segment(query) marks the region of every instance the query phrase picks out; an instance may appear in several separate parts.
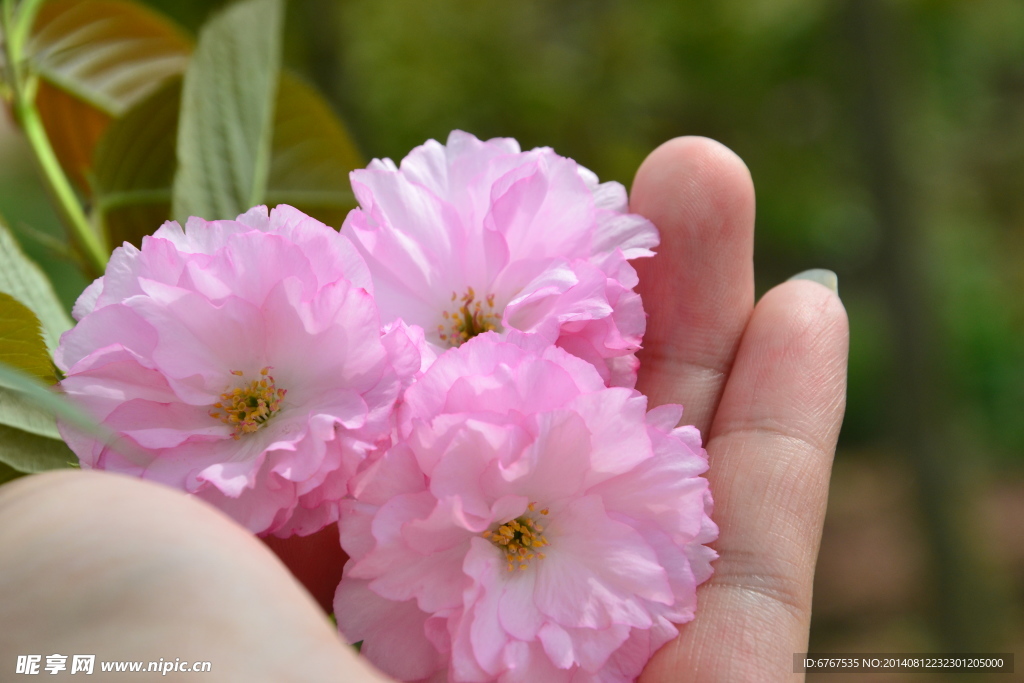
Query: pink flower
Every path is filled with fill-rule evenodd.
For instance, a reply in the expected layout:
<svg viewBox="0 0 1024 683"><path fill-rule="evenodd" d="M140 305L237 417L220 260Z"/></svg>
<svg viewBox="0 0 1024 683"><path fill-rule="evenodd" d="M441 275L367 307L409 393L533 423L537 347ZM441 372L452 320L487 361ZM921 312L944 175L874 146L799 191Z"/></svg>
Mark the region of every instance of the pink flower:
<svg viewBox="0 0 1024 683"><path fill-rule="evenodd" d="M352 172L352 185L362 208L351 211L343 227L367 260L383 320L401 319L426 329L428 340L444 350L486 330L533 332L592 363L609 385L633 387L636 377L636 357L646 322L639 296L633 291L638 277L626 260L651 255L658 241L656 228L643 217L627 213L626 190L617 182L600 183L593 173L545 147L522 153L515 139L480 140L462 131L453 131L444 146L432 140L410 152L398 169L390 159L374 160L367 169Z"/></svg>
<svg viewBox="0 0 1024 683"><path fill-rule="evenodd" d="M607 388L593 366L555 347L539 348L536 338L508 344L490 332L445 353L406 394L399 426L403 439L353 479L353 500L345 502L340 524L342 545L350 556L334 601L340 631L383 671L402 680L501 681L633 681L651 655L695 615L695 587L709 577L715 552L704 545L717 538L706 479L707 460L695 427L675 428L682 408L670 405L648 411L645 397L627 388Z"/></svg>
<svg viewBox="0 0 1024 683"><path fill-rule="evenodd" d="M338 519L339 501L347 492L348 480L370 451L390 437L395 399L421 367L414 331L398 323L382 334L365 264L346 237L290 207L282 206L269 213L261 205L231 221L189 220L185 229L168 221L138 249L127 243L115 251L104 274L85 291L73 309L79 324L63 336L55 360L67 376L61 385L68 396L121 438L114 448L64 426L61 431L85 468L106 469L164 483L210 501L256 533L309 534Z"/></svg>

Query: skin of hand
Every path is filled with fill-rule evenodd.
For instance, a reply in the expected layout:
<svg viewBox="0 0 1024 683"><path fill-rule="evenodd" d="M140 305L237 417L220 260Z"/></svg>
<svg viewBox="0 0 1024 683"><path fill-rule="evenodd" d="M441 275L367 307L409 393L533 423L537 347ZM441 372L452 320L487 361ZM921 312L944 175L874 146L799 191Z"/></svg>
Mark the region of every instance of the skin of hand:
<svg viewBox="0 0 1024 683"><path fill-rule="evenodd" d="M848 326L843 306L834 291L814 282L795 280L776 286L754 306L753 251L754 195L749 173L740 159L720 144L701 138L678 138L657 148L637 171L630 209L653 220L663 235L657 257L636 262L649 321L638 386L654 406L669 402L685 405L684 421L698 426L705 437L719 536L714 576L698 589L698 616L652 658L640 679L644 683L680 681L781 681L802 679L792 671L793 653L806 651L811 611L811 589L826 502L830 469L845 403ZM306 571L329 533L290 543L261 543L216 510L175 490L109 473L64 471L23 478L0 489L0 671L12 671L18 654L41 654L76 654L95 654L98 661L211 661L210 681L387 681L339 641L316 601L330 595L341 572ZM163 680L195 680L195 674L170 672ZM284 565L306 578L307 593Z"/></svg>
<svg viewBox="0 0 1024 683"><path fill-rule="evenodd" d="M13 680L18 655L42 655L40 673L45 675L46 655L67 655L68 676L73 654L96 655L92 681L137 679L139 675L100 671L102 661L140 661L144 671L150 661L211 662L209 673L169 672L161 681L273 682L388 681L340 642L336 630L321 609L263 543L213 507L170 488L116 474L65 470L22 478L0 488L0 662L0 680Z"/></svg>
<svg viewBox="0 0 1024 683"><path fill-rule="evenodd" d="M713 517L720 529L713 577L699 588L696 618L652 658L640 679L642 683L681 681L802 681L803 675L793 673L793 653L807 652L813 578L824 519L831 467L845 406L849 329L846 313L835 291L814 281L792 280L772 288L754 307L753 262L754 194L750 175L742 161L724 146L703 138L678 138L659 147L643 162L634 182L630 209L650 218L661 231L662 243L655 258L637 261L641 292L649 318L637 388L648 395L652 405L679 403L685 406L684 420L700 428L709 457L708 477L715 502Z"/></svg>

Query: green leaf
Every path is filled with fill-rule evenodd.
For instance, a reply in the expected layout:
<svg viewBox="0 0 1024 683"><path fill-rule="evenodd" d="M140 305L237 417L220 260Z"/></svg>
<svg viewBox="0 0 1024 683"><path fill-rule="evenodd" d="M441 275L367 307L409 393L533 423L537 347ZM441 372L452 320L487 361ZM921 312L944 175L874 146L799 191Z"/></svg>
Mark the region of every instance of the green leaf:
<svg viewBox="0 0 1024 683"><path fill-rule="evenodd" d="M350 171L364 166L365 162L341 122L316 90L288 73L282 73L278 94L274 127L271 168L266 197L268 205L289 204L329 225L339 227L350 210L357 205L348 179Z"/></svg>
<svg viewBox="0 0 1024 683"><path fill-rule="evenodd" d="M74 466L79 461L75 455L62 440L42 437L9 427L0 425L0 483L3 482L5 466L18 472L31 473Z"/></svg>
<svg viewBox="0 0 1024 683"><path fill-rule="evenodd" d="M64 169L82 190L89 191L88 181L95 146L110 123L161 86L166 79L183 73L192 47L190 39L173 23L139 3L116 0L55 0L44 4L39 11L26 49L31 69L41 77L35 101L48 136Z"/></svg>
<svg viewBox="0 0 1024 683"><path fill-rule="evenodd" d="M38 266L24 255L14 237L0 220L0 291L13 297L29 308L40 321L46 346L51 353L58 346L60 335L72 327L72 321L65 311L49 281Z"/></svg>
<svg viewBox="0 0 1024 683"><path fill-rule="evenodd" d="M101 140L96 150L95 169L96 214L111 244L118 245L126 241L140 246L142 237L153 232L170 217L171 191L175 169L175 144L181 95L181 78L173 78L113 124Z"/></svg>
<svg viewBox="0 0 1024 683"><path fill-rule="evenodd" d="M29 400L20 392L0 385L0 424L8 426L50 439L61 439L52 413Z"/></svg>
<svg viewBox="0 0 1024 683"><path fill-rule="evenodd" d="M83 432L104 440L112 441L113 435L60 394L18 369L0 362L0 423L12 426L56 439L60 438L54 423L54 416ZM49 431L37 431L33 425L13 423L5 419L8 412L15 409L34 410L49 421Z"/></svg>
<svg viewBox="0 0 1024 683"><path fill-rule="evenodd" d="M11 346L6 346L0 341L0 359L41 376L43 365L49 375L47 382L54 379L47 346L55 349L60 333L71 327L71 323L56 297L49 282L38 268L22 254L11 234L0 223L0 308L6 315L0 315L0 328L5 321L14 325ZM52 413L25 400L20 391L12 391L10 387L0 386L0 425L6 425L51 439L60 439ZM23 333L35 332L35 341L17 333L19 323L28 330L22 329ZM50 392L29 375L24 375L33 386L40 386L44 392ZM39 319L46 321L42 325L44 334L39 336ZM3 351L12 352L8 358ZM35 322L28 322L27 317Z"/></svg>
<svg viewBox="0 0 1024 683"><path fill-rule="evenodd" d="M181 79L172 79L111 126L96 150L96 211L114 245L127 241L139 246L144 235L150 234L170 216L170 198L175 166L174 140L176 136L181 86ZM340 226L349 210L356 205L348 177L350 171L364 166L363 160L346 129L320 94L293 74L283 69L280 76L275 113L270 172L266 196L267 205L290 204L329 225Z"/></svg>
<svg viewBox="0 0 1024 683"><path fill-rule="evenodd" d="M10 295L0 292L0 360L27 373L48 384L53 384L57 379L54 373L54 368L41 333L39 320L32 311Z"/></svg>
<svg viewBox="0 0 1024 683"><path fill-rule="evenodd" d="M265 200L269 172L275 99L280 62L283 7L281 0L245 0L229 7L215 16L201 29L196 50L185 73L177 145L177 168L172 195L172 215L181 222L193 215L211 219L230 219Z"/></svg>

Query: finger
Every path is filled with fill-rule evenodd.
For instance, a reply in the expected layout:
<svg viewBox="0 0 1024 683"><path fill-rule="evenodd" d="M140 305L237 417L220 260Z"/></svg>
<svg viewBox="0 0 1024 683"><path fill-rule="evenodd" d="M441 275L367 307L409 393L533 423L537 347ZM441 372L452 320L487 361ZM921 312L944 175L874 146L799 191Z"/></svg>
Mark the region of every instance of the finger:
<svg viewBox="0 0 1024 683"><path fill-rule="evenodd" d="M772 681L793 679L793 654L807 650L813 576L825 510L831 465L845 404L848 323L840 300L830 289L808 281L791 281L775 288L758 304L743 339L710 434L708 449L710 464L708 475L715 501L714 518L720 528L714 576L699 589L697 619L682 628L680 636L657 653L645 673L644 681L699 680L733 680Z"/></svg>
<svg viewBox="0 0 1024 683"><path fill-rule="evenodd" d="M218 681L386 681L359 660L353 651L342 644L333 626L281 563L254 537L211 506L161 486L109 473L66 471L31 476L0 487L0 620L0 661L12 665L18 653L95 654L95 674L103 661L140 661L145 671L149 662L210 662L210 671ZM190 673L160 672L170 680L189 678Z"/></svg>
<svg viewBox="0 0 1024 683"><path fill-rule="evenodd" d="M753 308L753 262L754 192L749 172L743 162L723 145L705 138L683 137L663 144L644 161L637 173L632 190L631 210L651 219L661 232L661 244L655 257L634 262L640 277L639 289L649 316L637 388L649 396L652 406L678 402L686 408L684 420L705 432L717 405L743 331Z"/></svg>

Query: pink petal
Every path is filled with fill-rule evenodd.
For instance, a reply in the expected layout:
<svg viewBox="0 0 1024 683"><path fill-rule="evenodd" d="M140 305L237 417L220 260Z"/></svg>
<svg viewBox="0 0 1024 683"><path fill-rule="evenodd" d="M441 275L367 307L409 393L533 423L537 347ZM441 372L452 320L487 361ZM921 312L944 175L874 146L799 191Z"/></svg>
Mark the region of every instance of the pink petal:
<svg viewBox="0 0 1024 683"><path fill-rule="evenodd" d="M383 672L399 680L411 681L427 678L445 666L445 658L425 636L426 623L429 615L418 608L414 601L396 602L380 597L369 588L367 582L346 578L339 585L335 598L335 614L339 628L350 643L362 642L362 654L370 659Z"/></svg>
<svg viewBox="0 0 1024 683"><path fill-rule="evenodd" d="M546 533L549 543L544 561L538 564L537 603L539 608L563 627L605 629L615 623L645 628L650 626L650 617L643 600L670 604L673 599L664 570L658 563L656 555L635 530L607 516L598 497L588 496L571 503L550 518Z"/></svg>

